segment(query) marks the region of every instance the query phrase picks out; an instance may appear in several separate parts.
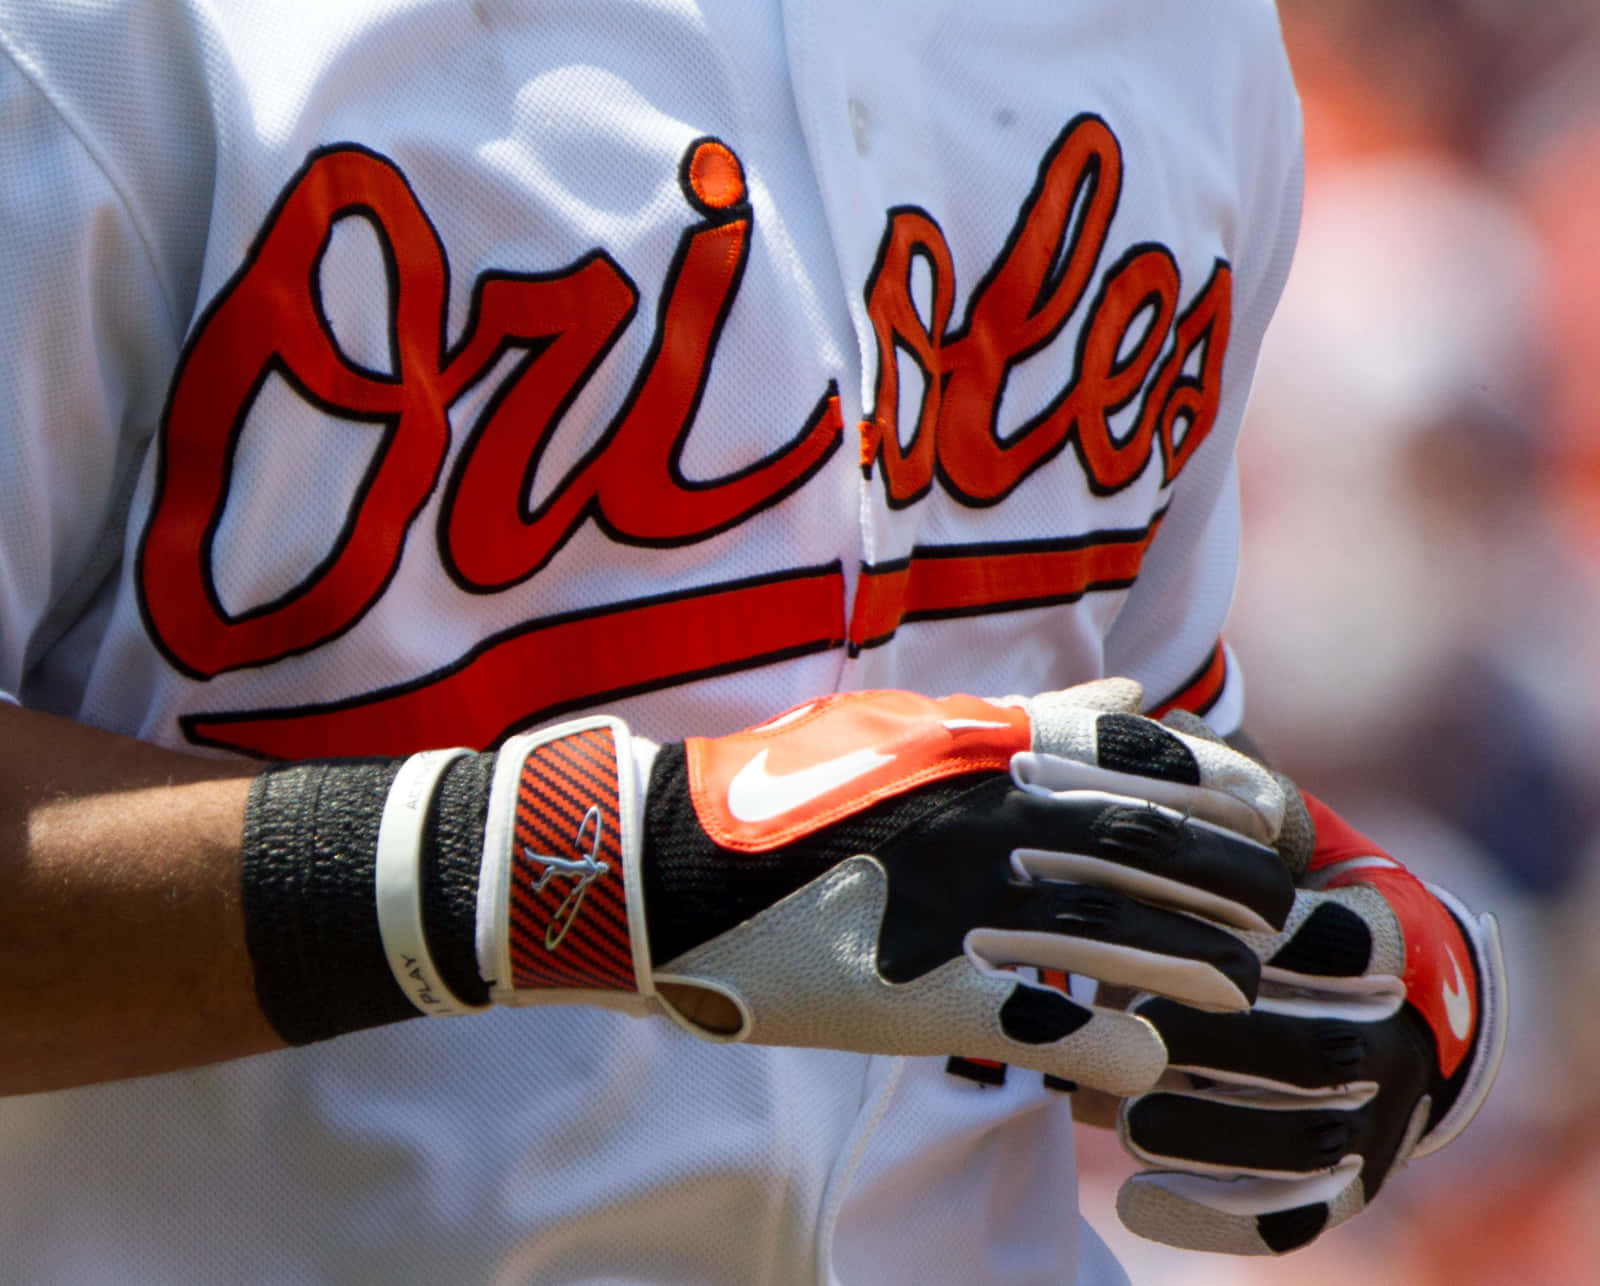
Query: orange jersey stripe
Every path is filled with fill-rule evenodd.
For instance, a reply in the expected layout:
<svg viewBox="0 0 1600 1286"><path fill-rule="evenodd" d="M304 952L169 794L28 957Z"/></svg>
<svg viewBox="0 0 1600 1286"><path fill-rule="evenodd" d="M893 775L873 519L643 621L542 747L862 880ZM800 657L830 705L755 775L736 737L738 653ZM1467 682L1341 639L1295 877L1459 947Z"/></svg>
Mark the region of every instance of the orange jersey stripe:
<svg viewBox="0 0 1600 1286"><path fill-rule="evenodd" d="M1093 590L1123 588L1133 582L1161 520L1160 514L1143 530L1101 532L1073 541L918 547L909 559L863 568L850 618L849 642L852 653L887 642L903 622L951 618L1072 602Z"/></svg>
<svg viewBox="0 0 1600 1286"><path fill-rule="evenodd" d="M1213 709L1227 683L1227 659L1225 647L1219 640L1201 667L1188 678L1178 691L1157 705L1151 712L1153 717L1160 718L1173 709L1180 708L1201 716Z"/></svg>
<svg viewBox="0 0 1600 1286"><path fill-rule="evenodd" d="M286 760L328 756L402 755L428 747L455 745L488 748L514 732L573 709L632 694L839 646L844 636L842 571L837 564L531 622L487 641L453 665L411 683L325 706L188 717L183 724L193 741Z"/></svg>

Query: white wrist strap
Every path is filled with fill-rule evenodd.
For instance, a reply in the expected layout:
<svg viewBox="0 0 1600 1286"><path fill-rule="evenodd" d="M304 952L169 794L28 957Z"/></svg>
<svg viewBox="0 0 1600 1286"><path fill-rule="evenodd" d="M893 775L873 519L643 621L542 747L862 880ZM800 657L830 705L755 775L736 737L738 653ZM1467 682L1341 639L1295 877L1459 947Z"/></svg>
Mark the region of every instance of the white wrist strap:
<svg viewBox="0 0 1600 1286"><path fill-rule="evenodd" d="M457 1016L489 1007L465 1004L448 989L428 949L422 921L420 873L423 836L436 789L446 769L458 759L472 753L464 748L421 752L406 759L391 785L381 817L375 854L375 904L380 937L385 956L397 984L422 1014L438 1017Z"/></svg>

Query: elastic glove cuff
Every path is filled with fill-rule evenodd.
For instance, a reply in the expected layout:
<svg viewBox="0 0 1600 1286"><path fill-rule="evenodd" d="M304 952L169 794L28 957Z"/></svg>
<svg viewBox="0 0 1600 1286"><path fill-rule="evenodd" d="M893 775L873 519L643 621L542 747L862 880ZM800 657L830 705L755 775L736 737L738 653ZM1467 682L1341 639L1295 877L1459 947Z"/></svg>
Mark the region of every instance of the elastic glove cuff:
<svg viewBox="0 0 1600 1286"><path fill-rule="evenodd" d="M1411 1159L1423 1157L1447 1145L1467 1127L1483 1104L1497 1076L1505 1048L1509 1023L1508 984L1497 920L1492 914L1474 915L1452 892L1430 883L1425 887L1447 908L1460 925L1471 947L1478 976L1479 1026L1466 1074L1455 1100L1434 1127L1423 1136L1411 1153Z"/></svg>

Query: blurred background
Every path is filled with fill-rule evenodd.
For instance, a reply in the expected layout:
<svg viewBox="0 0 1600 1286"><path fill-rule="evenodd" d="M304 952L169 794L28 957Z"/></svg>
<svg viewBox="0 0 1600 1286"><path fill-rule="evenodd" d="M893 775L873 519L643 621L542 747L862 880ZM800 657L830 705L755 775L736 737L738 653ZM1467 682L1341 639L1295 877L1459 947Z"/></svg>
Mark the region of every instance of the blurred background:
<svg viewBox="0 0 1600 1286"><path fill-rule="evenodd" d="M1228 635L1247 676L1247 725L1279 765L1418 870L1501 917L1514 1000L1510 1043L1499 1082L1475 1125L1454 1145L1394 1177L1371 1212L1286 1260L1253 1262L1167 1251L1123 1232L1113 1214L1114 1189L1134 1168L1107 1133L1080 1127L1085 1210L1142 1286L1245 1286L1273 1282L1426 1286L1592 1286L1600 1277L1600 2L1580 0L1281 0L1280 10L1305 109L1307 176L1301 239L1283 302L1266 341L1240 457L1245 521L1244 567Z"/></svg>

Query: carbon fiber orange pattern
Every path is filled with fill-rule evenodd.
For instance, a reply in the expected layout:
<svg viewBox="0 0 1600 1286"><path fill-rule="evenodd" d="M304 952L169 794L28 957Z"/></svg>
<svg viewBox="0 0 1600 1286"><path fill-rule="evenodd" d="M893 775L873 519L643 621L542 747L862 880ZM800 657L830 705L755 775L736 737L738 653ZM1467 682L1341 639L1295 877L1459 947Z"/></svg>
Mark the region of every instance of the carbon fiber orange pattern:
<svg viewBox="0 0 1600 1286"><path fill-rule="evenodd" d="M628 919L620 825L616 743L610 730L598 727L536 746L522 765L517 795L511 874L510 941L513 981L516 988L576 988L630 991L637 989Z"/></svg>

